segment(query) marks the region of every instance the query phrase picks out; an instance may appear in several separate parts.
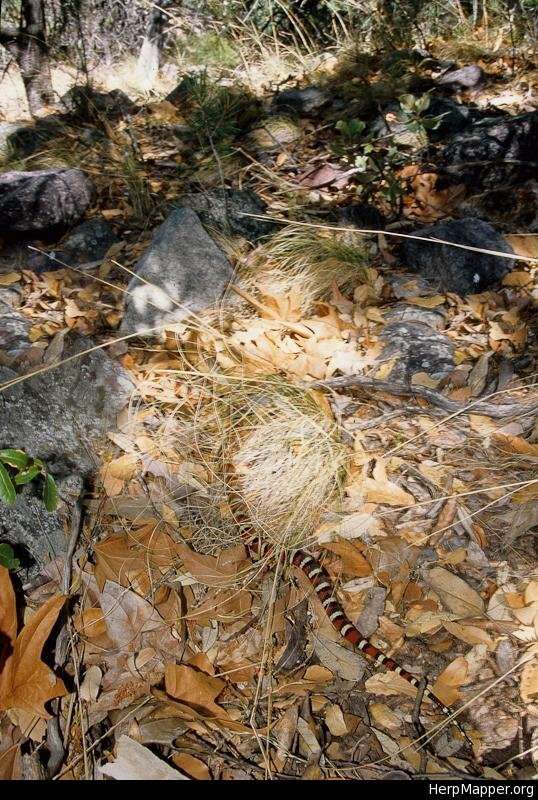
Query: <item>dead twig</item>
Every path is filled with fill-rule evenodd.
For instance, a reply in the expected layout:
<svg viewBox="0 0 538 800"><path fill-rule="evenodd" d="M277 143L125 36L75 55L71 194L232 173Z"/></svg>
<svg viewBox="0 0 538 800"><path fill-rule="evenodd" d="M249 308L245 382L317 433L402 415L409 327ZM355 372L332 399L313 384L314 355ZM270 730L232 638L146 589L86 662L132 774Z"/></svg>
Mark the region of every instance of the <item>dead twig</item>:
<svg viewBox="0 0 538 800"><path fill-rule="evenodd" d="M532 414L538 411L538 404L494 404L481 401L475 401L466 406L460 404L448 398L439 392L422 386L405 384L382 380L365 376L353 375L312 382L308 384L308 388L316 388L347 389L354 388L387 393L397 396L411 396L423 399L440 408L450 413L470 413L481 414L496 419L505 419L513 415Z"/></svg>

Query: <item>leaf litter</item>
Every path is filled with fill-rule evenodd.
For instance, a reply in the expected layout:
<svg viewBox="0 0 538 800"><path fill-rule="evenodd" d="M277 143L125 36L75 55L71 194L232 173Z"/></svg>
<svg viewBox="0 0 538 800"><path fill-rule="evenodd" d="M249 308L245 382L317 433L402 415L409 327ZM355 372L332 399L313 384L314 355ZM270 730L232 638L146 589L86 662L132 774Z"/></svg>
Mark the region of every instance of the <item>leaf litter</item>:
<svg viewBox="0 0 538 800"><path fill-rule="evenodd" d="M321 227L311 232L288 224L257 248L234 250L238 289L235 305L167 330L152 345L129 346L120 359L137 383L132 405L109 436L76 555L69 605L54 581L28 594L22 609L8 570L1 567L0 775L20 777L22 747L29 737L37 746L49 744L45 720L56 715L66 747L61 776L105 775L118 780L144 778L171 780L285 776L295 777L380 776L398 768L413 776L421 769L412 717L416 690L394 672L377 672L336 633L305 576L289 569L289 552L298 545L318 554L348 617L363 624L373 643L415 675L431 679L435 693L454 711L466 705L462 720L474 749L456 762L446 727L426 755L426 770L441 773L486 762L501 748L517 756L519 726L535 732L538 715L538 582L535 566L537 428L526 414L504 421L481 414L446 414L422 400L348 389L338 393L309 388L310 382L362 373L386 380L394 364L380 361L385 314L398 297L377 249L355 235L352 243ZM537 401L534 383L513 377L504 386L500 379L502 362L529 349L529 311L537 266L523 263L503 279L503 288L464 298L425 292L411 279L406 300L413 307L442 312L457 366L443 384L420 372L411 381L464 405L480 397L523 404ZM125 274L117 264L132 268L150 240L122 183L103 175L101 216L122 224L126 237L90 274L64 268L39 275L24 269L1 276L2 286L19 286L37 358L67 330L109 338L120 323ZM148 182L153 194L174 200L186 157L166 126L181 123L176 107L153 103L134 122ZM400 176L408 182L402 214L429 223L448 216L460 200L464 187L438 188L437 177L410 164ZM276 158L275 170L299 191L317 190L316 198L337 204L349 197L351 174L325 158L293 176L289 158ZM69 633L65 671L55 663L51 635L59 620ZM118 165L127 134L121 124L112 134L109 167ZM537 258L529 237L511 236L510 243L524 257ZM274 547L258 560L244 546L252 536ZM257 189L279 210L279 182L262 184ZM179 165L179 178L163 178L157 167L163 157ZM421 711L428 730L445 723L425 701ZM290 657L289 635L302 625ZM518 770L509 765L499 776L512 778ZM84 156L99 163L102 152Z"/></svg>

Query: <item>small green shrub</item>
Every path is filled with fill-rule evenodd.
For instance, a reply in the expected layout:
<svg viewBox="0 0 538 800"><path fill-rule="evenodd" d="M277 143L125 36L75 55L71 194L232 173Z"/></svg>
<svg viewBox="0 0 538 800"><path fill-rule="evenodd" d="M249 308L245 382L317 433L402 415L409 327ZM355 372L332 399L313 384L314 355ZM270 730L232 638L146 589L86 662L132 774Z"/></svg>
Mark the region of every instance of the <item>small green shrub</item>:
<svg viewBox="0 0 538 800"><path fill-rule="evenodd" d="M0 454L0 500L9 505L15 502L18 490L24 485L33 482L41 485L42 499L47 511L51 512L56 509L58 502L58 494L55 481L42 460L30 457L23 450L13 449L1 449Z"/></svg>

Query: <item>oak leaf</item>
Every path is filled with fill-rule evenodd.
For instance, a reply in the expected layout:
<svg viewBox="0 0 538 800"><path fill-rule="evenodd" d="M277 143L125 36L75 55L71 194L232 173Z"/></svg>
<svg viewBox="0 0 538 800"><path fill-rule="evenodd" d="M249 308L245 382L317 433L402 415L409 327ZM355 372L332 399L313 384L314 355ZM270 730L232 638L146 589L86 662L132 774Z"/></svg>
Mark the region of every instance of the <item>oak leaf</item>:
<svg viewBox="0 0 538 800"><path fill-rule="evenodd" d="M66 692L64 684L41 659L43 649L66 598L62 596L52 597L35 612L15 639L16 619L15 598L8 570L0 566L0 598L2 611L0 613L0 710L18 709L45 718L51 717L44 706L50 699L63 696Z"/></svg>

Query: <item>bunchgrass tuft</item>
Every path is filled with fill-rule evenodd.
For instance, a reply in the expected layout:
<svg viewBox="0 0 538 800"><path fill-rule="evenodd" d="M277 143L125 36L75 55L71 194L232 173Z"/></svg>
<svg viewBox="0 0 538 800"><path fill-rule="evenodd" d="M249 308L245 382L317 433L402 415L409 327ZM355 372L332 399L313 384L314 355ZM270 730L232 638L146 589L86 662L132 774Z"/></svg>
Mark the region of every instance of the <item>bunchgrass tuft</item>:
<svg viewBox="0 0 538 800"><path fill-rule="evenodd" d="M253 538L286 550L296 548L308 541L329 505L337 496L347 457L347 450L340 441L335 422L323 403L318 403L316 395L277 376L261 377L237 377L221 373L202 377L186 373L181 377L201 398L190 428L192 435L191 456L206 477L199 491L192 493L182 504L182 522L189 527L193 549L203 552L213 552Z"/></svg>
<svg viewBox="0 0 538 800"><path fill-rule="evenodd" d="M316 301L328 298L335 283L342 292L368 279L366 271L371 259L366 248L357 236L357 244L352 245L343 241L337 233L293 225L289 225L278 232L262 247L253 267L241 276L242 283L247 287L267 295L277 294L282 295L294 290L301 298L305 312Z"/></svg>

